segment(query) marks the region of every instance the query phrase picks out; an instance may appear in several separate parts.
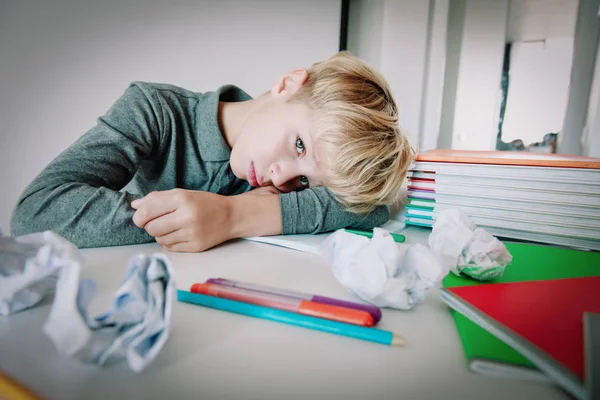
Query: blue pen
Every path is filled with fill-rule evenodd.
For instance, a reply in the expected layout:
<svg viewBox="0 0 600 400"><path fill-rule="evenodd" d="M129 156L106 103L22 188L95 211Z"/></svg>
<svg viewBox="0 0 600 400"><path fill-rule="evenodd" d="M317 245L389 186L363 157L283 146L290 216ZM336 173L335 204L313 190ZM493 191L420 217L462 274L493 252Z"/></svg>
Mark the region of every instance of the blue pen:
<svg viewBox="0 0 600 400"><path fill-rule="evenodd" d="M323 319L281 310L260 306L227 299L199 294L181 290L177 290L177 301L190 303L207 307L254 317L266 319L284 323L360 339L388 345L403 345L405 342L404 338L393 333L375 328L370 328Z"/></svg>

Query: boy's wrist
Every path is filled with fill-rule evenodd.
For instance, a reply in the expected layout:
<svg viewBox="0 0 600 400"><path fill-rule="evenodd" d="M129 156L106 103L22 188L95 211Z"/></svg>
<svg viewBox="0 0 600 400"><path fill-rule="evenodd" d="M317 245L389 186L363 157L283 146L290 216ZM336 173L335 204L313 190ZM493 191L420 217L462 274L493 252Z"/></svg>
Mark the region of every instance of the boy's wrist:
<svg viewBox="0 0 600 400"><path fill-rule="evenodd" d="M255 190L238 195L227 197L227 210L228 230L230 235L230 239L254 236L274 235L281 234L282 230L280 204L279 194L262 192L256 188Z"/></svg>
<svg viewBox="0 0 600 400"><path fill-rule="evenodd" d="M234 239L242 237L241 234L242 229L240 225L240 221L242 218L242 212L240 203L237 196L225 196L226 210L226 217L229 239Z"/></svg>

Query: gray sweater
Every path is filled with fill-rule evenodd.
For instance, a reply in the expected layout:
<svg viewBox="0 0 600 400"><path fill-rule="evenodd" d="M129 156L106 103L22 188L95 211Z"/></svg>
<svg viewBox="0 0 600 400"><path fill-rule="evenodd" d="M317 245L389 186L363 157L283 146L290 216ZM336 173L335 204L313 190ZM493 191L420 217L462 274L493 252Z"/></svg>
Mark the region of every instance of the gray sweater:
<svg viewBox="0 0 600 400"><path fill-rule="evenodd" d="M106 114L98 119L98 123L49 164L24 191L14 211L11 222L11 232L15 236L52 229L81 248L144 243L154 240L145 230L137 227L132 220L134 210L130 205L131 201L154 191L178 188L211 192L224 195L236 195L252 189L248 182L237 178L229 166L230 150L219 129L217 115L219 101L245 101L252 98L238 87L224 86L214 92L196 93L171 85L134 82L112 106ZM388 207L379 207L368 215L358 215L345 211L326 188L319 187L280 195L283 234L319 233L346 227L368 229L386 222L389 216Z"/></svg>

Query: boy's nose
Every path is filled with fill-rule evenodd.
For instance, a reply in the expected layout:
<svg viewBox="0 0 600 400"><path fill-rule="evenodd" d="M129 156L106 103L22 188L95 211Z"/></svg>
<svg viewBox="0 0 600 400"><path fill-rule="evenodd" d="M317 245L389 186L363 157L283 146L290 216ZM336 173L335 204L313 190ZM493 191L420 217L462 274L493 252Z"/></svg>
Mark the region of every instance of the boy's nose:
<svg viewBox="0 0 600 400"><path fill-rule="evenodd" d="M284 192L290 192L298 189L298 185L295 183L297 176L292 166L277 162L272 164L269 168L271 184L276 187L279 191Z"/></svg>

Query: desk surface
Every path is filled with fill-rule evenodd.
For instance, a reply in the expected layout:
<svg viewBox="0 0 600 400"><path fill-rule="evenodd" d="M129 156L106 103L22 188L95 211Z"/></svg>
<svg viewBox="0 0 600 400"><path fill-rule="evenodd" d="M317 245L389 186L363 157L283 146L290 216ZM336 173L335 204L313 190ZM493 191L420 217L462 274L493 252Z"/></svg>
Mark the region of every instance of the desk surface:
<svg viewBox="0 0 600 400"><path fill-rule="evenodd" d="M469 372L454 322L446 306L435 291L430 292L426 300L410 312L385 309L379 327L399 333L407 339L407 346L396 348L186 304L174 302L171 336L156 360L141 374L132 373L124 360L99 368L60 357L41 329L50 310L51 298L36 308L0 320L0 368L43 396L50 399L168 398L173 399L201 398L210 399L422 399L446 398L467 399L566 399L565 395L556 388L542 384L486 377ZM333 276L321 256L250 241L234 241L203 253L193 254L167 253L173 264L178 288L187 289L191 283L214 277L225 277L353 300ZM124 273L130 256L141 252L149 254L163 249L158 244L82 250L86 261L81 277L94 279L100 287L96 307L101 308L108 304ZM423 232L414 227L407 231L408 242L423 241Z"/></svg>

